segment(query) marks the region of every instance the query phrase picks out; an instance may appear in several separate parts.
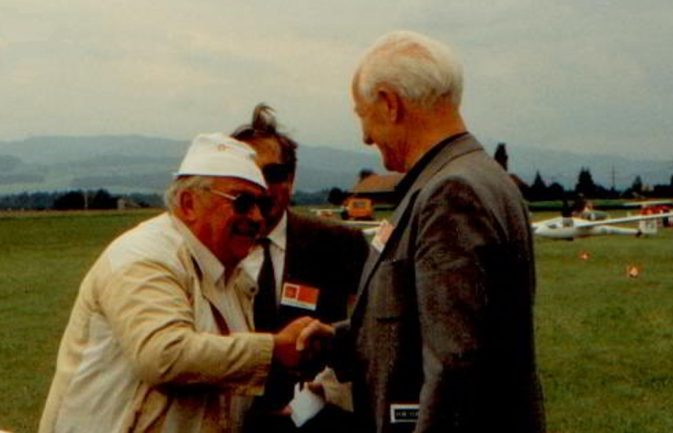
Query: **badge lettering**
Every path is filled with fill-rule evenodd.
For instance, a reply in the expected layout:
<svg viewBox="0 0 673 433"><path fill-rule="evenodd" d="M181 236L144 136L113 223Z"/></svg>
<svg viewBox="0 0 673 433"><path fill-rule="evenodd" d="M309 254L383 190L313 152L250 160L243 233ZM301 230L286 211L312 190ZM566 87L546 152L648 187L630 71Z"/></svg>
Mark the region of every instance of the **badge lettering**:
<svg viewBox="0 0 673 433"><path fill-rule="evenodd" d="M406 423L416 423L418 419L419 413L419 404L406 404L394 403L390 405L390 420L391 424Z"/></svg>

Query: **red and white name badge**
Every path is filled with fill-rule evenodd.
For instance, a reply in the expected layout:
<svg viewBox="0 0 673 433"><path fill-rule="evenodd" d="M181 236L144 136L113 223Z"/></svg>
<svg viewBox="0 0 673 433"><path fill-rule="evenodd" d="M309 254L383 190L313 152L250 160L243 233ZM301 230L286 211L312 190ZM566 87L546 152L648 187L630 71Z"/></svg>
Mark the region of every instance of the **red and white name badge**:
<svg viewBox="0 0 673 433"><path fill-rule="evenodd" d="M376 234L372 240L371 244L380 254L383 250L395 227L394 225L390 224L387 220L383 220L380 225Z"/></svg>
<svg viewBox="0 0 673 433"><path fill-rule="evenodd" d="M319 293L319 289L311 286L285 282L283 286L281 296L280 304L282 305L295 307L314 311L316 310Z"/></svg>

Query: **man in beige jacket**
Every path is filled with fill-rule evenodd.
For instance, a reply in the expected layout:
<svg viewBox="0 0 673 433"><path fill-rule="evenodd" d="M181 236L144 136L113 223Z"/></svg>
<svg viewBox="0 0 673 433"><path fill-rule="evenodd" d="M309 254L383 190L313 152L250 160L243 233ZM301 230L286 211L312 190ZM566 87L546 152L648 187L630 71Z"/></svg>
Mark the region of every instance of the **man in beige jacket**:
<svg viewBox="0 0 673 433"><path fill-rule="evenodd" d="M266 378L272 362L287 368L298 367L308 336L328 330L325 326L307 317L296 319L276 334L253 333L252 308L256 282L242 277L238 264L248 253L263 225L262 213L268 205L265 180L254 161L254 152L247 145L220 134L203 134L194 140L166 194L168 212L144 222L113 241L96 262L83 281L60 346L55 374L40 424L40 433L81 432L166 432L185 433L236 432L252 397L263 393Z"/></svg>

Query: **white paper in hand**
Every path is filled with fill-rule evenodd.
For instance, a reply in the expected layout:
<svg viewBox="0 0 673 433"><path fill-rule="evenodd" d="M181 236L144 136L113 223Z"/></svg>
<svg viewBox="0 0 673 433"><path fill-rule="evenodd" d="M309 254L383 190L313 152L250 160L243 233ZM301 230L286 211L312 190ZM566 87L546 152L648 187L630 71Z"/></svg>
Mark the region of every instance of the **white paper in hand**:
<svg viewBox="0 0 673 433"><path fill-rule="evenodd" d="M288 405L292 408L291 417L294 423L298 427L300 427L317 414L325 405L324 399L312 392L306 387L300 390L299 384L295 384L294 396Z"/></svg>

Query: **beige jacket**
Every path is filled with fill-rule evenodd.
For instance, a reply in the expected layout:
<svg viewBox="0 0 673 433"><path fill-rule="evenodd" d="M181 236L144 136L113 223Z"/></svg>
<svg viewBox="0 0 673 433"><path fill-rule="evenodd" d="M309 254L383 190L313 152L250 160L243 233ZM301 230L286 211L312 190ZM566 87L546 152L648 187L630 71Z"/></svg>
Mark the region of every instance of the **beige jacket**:
<svg viewBox="0 0 673 433"><path fill-rule="evenodd" d="M179 227L179 223L166 213L145 222L116 239L99 258L83 281L60 346L55 374L40 424L39 433L84 432L151 432L200 433L237 431L236 420L232 416L245 399L236 396L261 395L271 360L274 340L270 334L230 333L217 290L224 290L202 266ZM226 288L235 292L246 321L252 323L251 302L254 291L252 281L248 287L239 282Z"/></svg>

